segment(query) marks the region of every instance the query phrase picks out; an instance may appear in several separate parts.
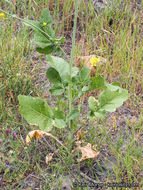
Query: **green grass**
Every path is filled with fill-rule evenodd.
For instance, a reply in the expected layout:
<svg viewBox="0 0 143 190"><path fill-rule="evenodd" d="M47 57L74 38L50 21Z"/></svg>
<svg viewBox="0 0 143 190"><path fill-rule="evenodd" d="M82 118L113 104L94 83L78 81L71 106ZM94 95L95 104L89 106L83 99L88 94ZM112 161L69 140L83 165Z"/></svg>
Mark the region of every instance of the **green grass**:
<svg viewBox="0 0 143 190"><path fill-rule="evenodd" d="M132 11L131 4L137 3L134 1L124 1L122 8L119 0L117 1L116 6L108 7L97 15L94 9L93 2L90 0L87 7L85 1L81 1L79 8L77 39L76 44L76 55L86 55L95 54L103 57L107 59L106 65L102 65L97 68L96 74L103 74L108 82L115 81L119 81L123 87L129 90L129 99L121 111L115 113L118 126L117 130L113 129L113 123L112 119L108 118L101 120L85 123L82 118L78 126L76 122L73 131L82 126L85 133L83 140L92 144L97 144L97 148L100 154L96 161L99 166L102 168L100 161L103 159L113 164L113 171L108 173L105 182L120 182L122 181L130 183L135 182L143 185L141 174L143 167L142 145L143 121L142 113L143 99L142 100L143 85L142 38L142 10L135 8ZM77 163L76 159L81 156L78 152L74 158L69 153L64 151L63 148L55 144L54 139L50 144L50 148L44 140L39 142L33 141L30 147L25 147L25 138L29 131L33 130L33 126L29 126L20 115L18 108L19 107L17 97L20 94L44 97L43 88L38 80L42 71L41 66L45 58L35 52L35 48L32 43L32 35L29 29L16 20L8 18L4 20L0 20L0 34L1 38L0 45L0 176L3 176L2 188L11 189L37 188L42 189L62 188L60 176L69 176L70 180L74 176L80 180L80 168L84 167L92 169L95 161L91 160L84 161L83 163ZM6 1L0 2L0 8L10 13L15 14L22 18L38 19L43 8L49 7L54 20L54 27L58 36L65 35L71 46L71 39L67 36L71 35L73 24L74 4L69 0L64 1L56 0L39 0L23 1L19 0L15 5L6 3ZM53 130L51 133L61 139L70 152L72 148L72 139L67 135L69 131L65 130ZM57 154L49 165L45 165L45 156L50 152L52 152L51 147L58 150ZM127 114L122 111L128 107L138 120L133 122ZM90 177L100 182L99 176L95 176L94 169L90 173ZM70 49L66 43L64 48L67 53L71 53L66 49ZM114 157L115 163L110 162L110 156ZM9 129L11 133L8 136L5 131ZM109 24L110 19L114 19L112 25ZM14 139L11 132L17 133ZM76 173L73 169L76 163ZM31 184L27 183L29 179ZM80 187L75 189L81 189Z"/></svg>

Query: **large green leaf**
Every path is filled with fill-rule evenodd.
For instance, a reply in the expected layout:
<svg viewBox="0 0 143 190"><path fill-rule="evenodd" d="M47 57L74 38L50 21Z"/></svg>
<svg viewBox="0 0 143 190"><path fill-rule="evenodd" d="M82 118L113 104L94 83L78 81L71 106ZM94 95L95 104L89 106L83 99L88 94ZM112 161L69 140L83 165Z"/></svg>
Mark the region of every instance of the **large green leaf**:
<svg viewBox="0 0 143 190"><path fill-rule="evenodd" d="M69 74L69 65L64 59L54 56L52 56L48 55L47 58L48 63L55 69L56 69L56 70L59 74L62 79L65 80L65 79Z"/></svg>
<svg viewBox="0 0 143 190"><path fill-rule="evenodd" d="M59 57L47 55L49 56L46 57L48 62L59 74L62 79L67 81L70 82L71 82L69 71L69 66L68 62L67 62L63 59ZM72 70L72 77L74 77L78 74L79 70L77 67L73 67Z"/></svg>
<svg viewBox="0 0 143 190"><path fill-rule="evenodd" d="M36 125L38 125L41 130L45 130L47 131L51 130L51 127L50 122L52 121L49 119L53 117L53 112L49 105L40 98L34 98L30 96L27 96L19 95L18 98L20 105L20 110L22 115L26 120L29 124Z"/></svg>
<svg viewBox="0 0 143 190"><path fill-rule="evenodd" d="M61 119L57 119L56 117L55 121L55 125L54 123L55 127L60 128L64 128L66 125L65 121Z"/></svg>
<svg viewBox="0 0 143 190"><path fill-rule="evenodd" d="M81 71L80 70L79 77L81 82L86 81L89 77L90 72L89 68L88 68L84 66Z"/></svg>
<svg viewBox="0 0 143 190"><path fill-rule="evenodd" d="M40 22L43 22L44 24L44 22L48 24L51 24L52 22L52 18L48 9L46 7L42 12L40 19Z"/></svg>
<svg viewBox="0 0 143 190"><path fill-rule="evenodd" d="M72 77L75 77L79 72L79 71L78 67L72 67Z"/></svg>
<svg viewBox="0 0 143 190"><path fill-rule="evenodd" d="M107 84L104 78L100 76L96 76L98 77L91 77L90 81L91 80L90 86L90 90L99 90L105 88L106 88L106 84Z"/></svg>
<svg viewBox="0 0 143 190"><path fill-rule="evenodd" d="M53 109L54 117L55 118L65 120L65 113L63 111L59 110L57 110Z"/></svg>
<svg viewBox="0 0 143 190"><path fill-rule="evenodd" d="M30 20L24 20L23 22L26 26L30 27L35 31L39 31L40 28L41 30L40 23L38 21Z"/></svg>
<svg viewBox="0 0 143 190"><path fill-rule="evenodd" d="M44 23L48 24L44 27L44 29L52 38L55 38L55 34L54 29L53 31L51 24L52 26L52 18L48 9L47 8L43 10L40 18L40 22L43 27L43 23Z"/></svg>
<svg viewBox="0 0 143 190"><path fill-rule="evenodd" d="M115 91L108 89L108 88L103 91L99 96L99 100L98 98L99 103L99 107L98 111L105 111L112 112L116 110L116 108L120 107L123 103L125 101L128 99L128 91L119 87L117 88L120 88Z"/></svg>
<svg viewBox="0 0 143 190"><path fill-rule="evenodd" d="M34 33L34 42L39 46L42 48L46 48L45 47L53 45L51 41L42 33L38 31L37 31L35 32Z"/></svg>
<svg viewBox="0 0 143 190"><path fill-rule="evenodd" d="M46 73L46 75L50 82L55 83L61 83L61 78L58 72L56 72L58 71L53 68L52 67L48 68L48 69Z"/></svg>

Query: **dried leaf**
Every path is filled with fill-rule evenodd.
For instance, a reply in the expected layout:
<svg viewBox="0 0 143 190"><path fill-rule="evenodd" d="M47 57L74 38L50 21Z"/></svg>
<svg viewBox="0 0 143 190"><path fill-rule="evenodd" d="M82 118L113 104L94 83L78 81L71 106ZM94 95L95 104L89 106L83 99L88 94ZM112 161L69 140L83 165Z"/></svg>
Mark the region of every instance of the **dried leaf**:
<svg viewBox="0 0 143 190"><path fill-rule="evenodd" d="M140 133L136 134L134 137L134 141L137 142L138 142L140 135Z"/></svg>
<svg viewBox="0 0 143 190"><path fill-rule="evenodd" d="M48 136L54 139L62 146L66 149L67 149L56 137L49 133L43 131L37 130L36 130L29 132L29 133L26 138L26 144L28 147L30 143L33 138L36 137L36 141L37 140L42 137L44 136Z"/></svg>
<svg viewBox="0 0 143 190"><path fill-rule="evenodd" d="M97 157L99 153L99 152L94 151L92 148L91 144L89 142L86 146L82 147L80 147L80 146L73 150L72 152L76 151L74 150L79 150L82 154L82 156L79 160L80 162L86 159L93 159Z"/></svg>
<svg viewBox="0 0 143 190"><path fill-rule="evenodd" d="M46 164L50 164L48 163L52 160L54 153L49 153L46 157L45 162L46 160Z"/></svg>
<svg viewBox="0 0 143 190"><path fill-rule="evenodd" d="M78 140L82 138L84 134L84 131L83 130L79 130L77 133L75 138Z"/></svg>

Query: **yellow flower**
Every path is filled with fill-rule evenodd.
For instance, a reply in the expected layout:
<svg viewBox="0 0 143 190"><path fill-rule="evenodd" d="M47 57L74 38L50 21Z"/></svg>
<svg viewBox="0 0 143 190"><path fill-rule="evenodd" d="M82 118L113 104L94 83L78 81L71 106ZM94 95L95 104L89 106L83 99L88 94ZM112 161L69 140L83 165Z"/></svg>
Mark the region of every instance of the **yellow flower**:
<svg viewBox="0 0 143 190"><path fill-rule="evenodd" d="M100 61L99 58L95 57L93 57L90 59L91 67L95 67L96 66L96 62L97 63Z"/></svg>
<svg viewBox="0 0 143 190"><path fill-rule="evenodd" d="M0 18L5 18L6 17L4 13L0 13Z"/></svg>
<svg viewBox="0 0 143 190"><path fill-rule="evenodd" d="M46 26L48 24L45 22L43 22L43 26Z"/></svg>
<svg viewBox="0 0 143 190"><path fill-rule="evenodd" d="M55 107L56 112L58 109L58 107Z"/></svg>

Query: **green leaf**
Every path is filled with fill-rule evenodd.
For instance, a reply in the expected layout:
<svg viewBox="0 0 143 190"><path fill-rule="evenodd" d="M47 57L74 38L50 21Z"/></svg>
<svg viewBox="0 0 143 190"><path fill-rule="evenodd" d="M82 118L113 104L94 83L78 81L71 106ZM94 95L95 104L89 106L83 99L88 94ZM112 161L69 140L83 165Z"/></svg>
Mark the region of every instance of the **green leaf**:
<svg viewBox="0 0 143 190"><path fill-rule="evenodd" d="M86 92L89 91L90 87L89 86L85 86L82 88L82 92Z"/></svg>
<svg viewBox="0 0 143 190"><path fill-rule="evenodd" d="M54 114L54 118L61 119L65 120L65 113L64 112L60 110L55 110L54 108L53 112Z"/></svg>
<svg viewBox="0 0 143 190"><path fill-rule="evenodd" d="M46 131L46 132L51 131L53 127L52 121L53 122L53 119L51 119L50 117L48 121L45 121L44 125L43 126L46 126L43 128L42 127L40 128L41 130ZM47 122L47 123L46 123Z"/></svg>
<svg viewBox="0 0 143 190"><path fill-rule="evenodd" d="M102 92L99 96L99 100L98 98L99 104L99 109L97 110L102 111L106 111L113 112L117 109L116 108L120 107L123 103L125 101L128 99L128 91L119 87L117 88L120 88L115 91L108 89L108 88Z"/></svg>
<svg viewBox="0 0 143 190"><path fill-rule="evenodd" d="M49 91L54 95L57 96L62 95L64 92L64 90L61 84L57 84L55 83L50 89Z"/></svg>
<svg viewBox="0 0 143 190"><path fill-rule="evenodd" d="M64 59L54 56L47 55L49 56L46 57L49 64L55 69L56 69L56 70L59 74L62 79L65 80L66 78L69 74L69 65Z"/></svg>
<svg viewBox="0 0 143 190"><path fill-rule="evenodd" d="M116 86L120 86L120 83L118 82L113 82L112 85Z"/></svg>
<svg viewBox="0 0 143 190"><path fill-rule="evenodd" d="M99 90L105 88L106 88L106 84L107 84L104 78L100 76L96 77L91 77L90 81L91 79L90 90L97 90L95 89Z"/></svg>
<svg viewBox="0 0 143 190"><path fill-rule="evenodd" d="M81 82L86 81L89 77L90 72L89 68L88 68L84 66L81 71L80 70L79 77Z"/></svg>
<svg viewBox="0 0 143 190"><path fill-rule="evenodd" d="M47 8L43 10L40 18L40 22L44 23L44 22L48 24L51 24L52 22L52 18L48 9Z"/></svg>
<svg viewBox="0 0 143 190"><path fill-rule="evenodd" d="M55 127L60 128L64 128L66 125L65 121L61 119L55 119Z"/></svg>
<svg viewBox="0 0 143 190"><path fill-rule="evenodd" d="M49 40L51 39L46 38L48 37L46 36L42 33L40 31L36 31L35 33L34 31L34 42L39 46L42 48L46 48L48 46L53 46L53 43Z"/></svg>
<svg viewBox="0 0 143 190"><path fill-rule="evenodd" d="M70 114L69 114L67 118L67 122L70 122L68 121L73 120L77 118L78 116L79 118L79 113L78 109L73 109Z"/></svg>
<svg viewBox="0 0 143 190"><path fill-rule="evenodd" d="M55 46L53 45L49 46L48 46L44 48L37 47L36 50L38 52L42 54L46 54L46 55L51 53L56 50Z"/></svg>
<svg viewBox="0 0 143 190"><path fill-rule="evenodd" d="M44 29L46 33L48 33L49 36L53 38L53 40L54 40L58 42L61 42L56 39L55 38L55 33L51 25L46 25Z"/></svg>
<svg viewBox="0 0 143 190"><path fill-rule="evenodd" d="M96 109L98 102L93 96L90 96L88 100L89 108L92 109L90 110L94 112Z"/></svg>
<svg viewBox="0 0 143 190"><path fill-rule="evenodd" d="M121 88L120 87L116 85L116 86L112 84L108 84L107 82L106 86L109 90L114 91L115 91L119 90L119 92Z"/></svg>
<svg viewBox="0 0 143 190"><path fill-rule="evenodd" d="M49 67L46 73L46 75L50 82L55 83L61 83L61 78L59 74L54 68L50 67L50 69Z"/></svg>
<svg viewBox="0 0 143 190"><path fill-rule="evenodd" d="M106 111L97 111L99 112L94 112L94 116L96 116L98 118L102 118L106 116Z"/></svg>
<svg viewBox="0 0 143 190"><path fill-rule="evenodd" d="M79 73L79 69L76 67L72 67L72 77L74 77Z"/></svg>
<svg viewBox="0 0 143 190"><path fill-rule="evenodd" d="M30 20L24 20L23 22L26 26L30 27L35 31L39 31L40 28L41 30L40 23L38 21Z"/></svg>
<svg viewBox="0 0 143 190"><path fill-rule="evenodd" d="M51 128L50 122L51 120L49 119L53 117L53 113L52 110L49 105L40 98L34 98L30 96L27 96L19 95L18 98L20 105L20 110L22 115L26 120L29 124L34 125L38 125L41 130L44 130L49 131Z"/></svg>

